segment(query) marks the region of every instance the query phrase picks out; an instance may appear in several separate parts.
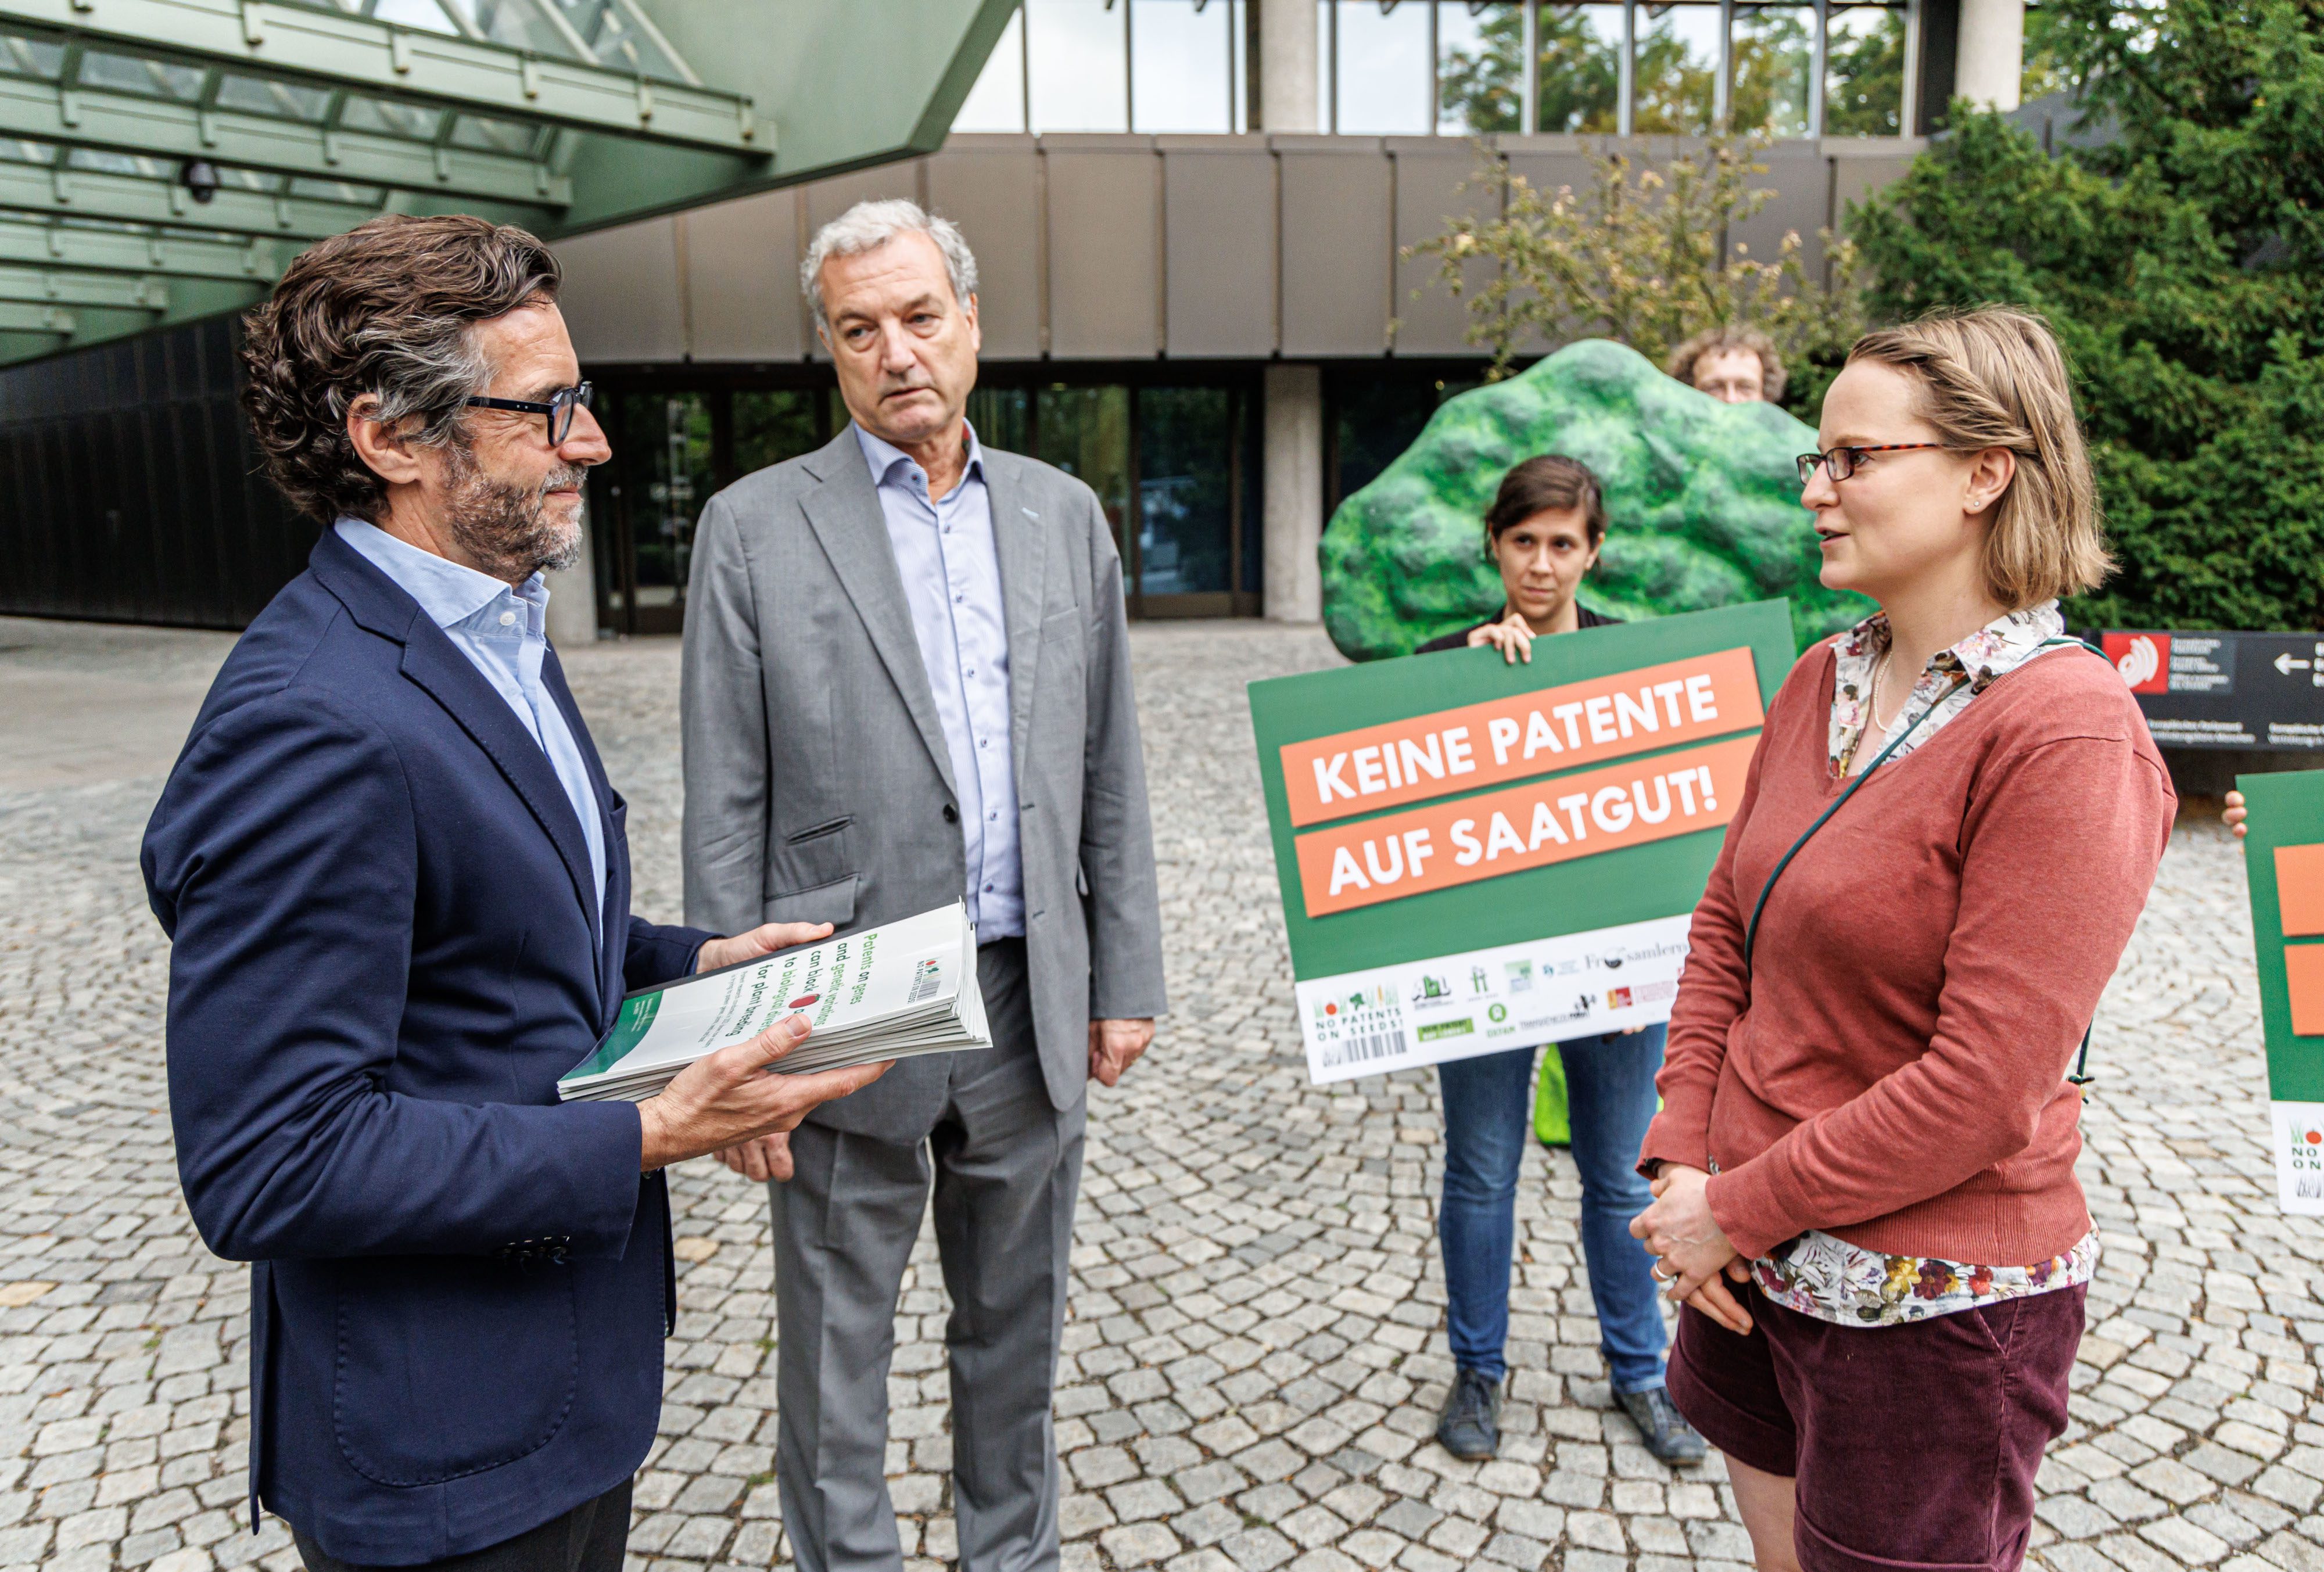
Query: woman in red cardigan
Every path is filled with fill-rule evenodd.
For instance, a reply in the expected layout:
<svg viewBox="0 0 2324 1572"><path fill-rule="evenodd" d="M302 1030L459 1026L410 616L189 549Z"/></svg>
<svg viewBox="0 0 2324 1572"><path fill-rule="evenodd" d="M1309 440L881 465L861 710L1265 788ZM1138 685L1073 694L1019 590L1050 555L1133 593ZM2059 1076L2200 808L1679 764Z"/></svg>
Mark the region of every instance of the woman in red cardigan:
<svg viewBox="0 0 2324 1572"><path fill-rule="evenodd" d="M2056 598L2097 585L2108 567L2062 358L2043 324L2020 312L1993 308L1933 317L1861 339L1823 402L1818 454L1800 460L1828 585L1866 593L1882 611L1802 657L1772 704L1742 801L1699 906L1642 1163L1658 1199L1634 1224L1683 1307L1667 1381L1675 1406L1722 1452L1761 1567L1859 1572L1912 1567L2015 1568L2024 1554L2042 1450L2061 1431L2098 1239L2074 1173L2080 1098L2067 1073L2150 891L2176 806L2167 775L2132 698L2109 664L2064 637Z"/></svg>

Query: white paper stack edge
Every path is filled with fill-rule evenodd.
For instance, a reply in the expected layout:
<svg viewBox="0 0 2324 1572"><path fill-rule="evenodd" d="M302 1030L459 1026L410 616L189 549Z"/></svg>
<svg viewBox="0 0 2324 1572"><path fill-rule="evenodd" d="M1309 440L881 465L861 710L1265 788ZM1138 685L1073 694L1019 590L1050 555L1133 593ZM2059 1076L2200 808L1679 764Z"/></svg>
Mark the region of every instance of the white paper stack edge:
<svg viewBox="0 0 2324 1572"><path fill-rule="evenodd" d="M558 1084L561 1100L640 1100L656 1094L696 1059L752 1038L788 1015L806 1014L815 1025L808 1038L768 1067L774 1072L797 1074L910 1056L988 1047L991 1040L977 978L975 933L962 905L954 906L807 945L629 996L607 1039Z"/></svg>

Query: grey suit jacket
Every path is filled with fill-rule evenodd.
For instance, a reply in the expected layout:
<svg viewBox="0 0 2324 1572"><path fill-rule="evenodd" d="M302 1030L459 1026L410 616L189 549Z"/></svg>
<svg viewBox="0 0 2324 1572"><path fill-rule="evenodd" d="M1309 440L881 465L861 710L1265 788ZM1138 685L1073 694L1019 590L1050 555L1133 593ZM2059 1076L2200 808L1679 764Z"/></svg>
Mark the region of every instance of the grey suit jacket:
<svg viewBox="0 0 2324 1572"><path fill-rule="evenodd" d="M689 923L729 934L764 921L829 921L844 932L960 901L967 879L947 749L873 483L851 427L819 451L752 473L712 498L696 533L684 640L685 905ZM1036 460L984 448L984 469L1004 595L1032 1019L1050 1099L1067 1109L1084 1095L1091 1018L1157 1016L1165 1007L1157 879L1129 654L1120 563L1096 497L1084 483ZM866 1090L823 1106L812 1117L841 1130L912 1141L940 1115L945 1071L942 1059L905 1060Z"/></svg>

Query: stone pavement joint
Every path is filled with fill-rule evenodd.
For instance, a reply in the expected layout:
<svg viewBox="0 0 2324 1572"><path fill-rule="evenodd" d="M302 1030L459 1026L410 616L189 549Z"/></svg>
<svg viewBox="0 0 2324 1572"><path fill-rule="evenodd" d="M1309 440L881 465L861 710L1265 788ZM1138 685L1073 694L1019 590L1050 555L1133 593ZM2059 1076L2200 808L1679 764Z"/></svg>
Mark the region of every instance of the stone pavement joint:
<svg viewBox="0 0 2324 1572"><path fill-rule="evenodd" d="M1132 639L1153 790L1173 1013L1121 1089L1095 1090L1056 1411L1066 1567L1222 1572L1556 1567L1573 1572L1739 1572L1750 1556L1720 1465L1666 1470L1611 1405L1579 1253L1577 1178L1565 1155L1529 1149L1520 1193L1505 1447L1493 1463L1459 1463L1429 1439L1451 1368L1434 1230L1442 1134L1431 1073L1310 1087L1301 1053L1242 684L1336 660L1315 630L1219 623L1137 628ZM0 621L0 690L28 693L54 674L118 723L42 742L54 712L0 714L0 748L19 771L0 780L0 1028L18 1049L0 1075L0 1568L171 1572L298 1565L281 1523L254 1536L241 1515L248 1427L246 1271L204 1250L181 1204L170 1145L161 1040L168 948L142 900L135 846L168 759L226 639ZM2317 1402L2319 1231L2276 1214L2241 858L2215 823L2189 820L2175 834L2156 891L2099 1015L2081 1172L2105 1243L2066 1433L2043 1466L2032 1561L2064 1572L2198 1566L2246 1572L2324 1572L2324 1406ZM776 1489L770 1263L761 1190L701 1161L673 1173L682 1304L659 1438L637 1482L632 1572L788 1566ZM614 779L630 799L640 912L679 915L677 647L665 639L574 650L566 662ZM955 1558L943 1327L948 1303L924 1231L897 1312L888 1472L908 1566ZM146 670L166 671L170 692L128 694Z"/></svg>

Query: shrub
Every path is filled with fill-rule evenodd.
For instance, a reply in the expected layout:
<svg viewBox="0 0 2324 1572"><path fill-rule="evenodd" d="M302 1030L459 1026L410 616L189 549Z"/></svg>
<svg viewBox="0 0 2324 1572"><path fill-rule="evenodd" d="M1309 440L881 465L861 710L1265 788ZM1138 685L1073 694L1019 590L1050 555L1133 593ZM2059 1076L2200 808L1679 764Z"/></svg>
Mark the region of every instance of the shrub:
<svg viewBox="0 0 2324 1572"><path fill-rule="evenodd" d="M1468 341L1493 352L1492 378L1503 377L1527 342L1560 345L1594 336L1611 337L1660 363L1673 348L1704 327L1740 323L1766 331L1789 364L1842 350L1863 326L1853 289L1828 290L1807 273L1798 234L1787 234L1775 257L1721 256L1729 228L1757 213L1774 193L1752 184L1768 167L1754 161L1758 146L1714 138L1698 152L1679 156L1658 169L1638 169L1622 155L1593 152L1587 189L1536 188L1487 152L1466 188L1492 191L1499 217L1452 220L1444 233L1410 249L1440 259L1438 279L1456 296L1468 293ZM1856 266L1851 244L1825 236L1833 276L1847 281ZM1464 265L1480 258L1498 264L1481 288L1468 290Z"/></svg>
<svg viewBox="0 0 2324 1572"><path fill-rule="evenodd" d="M2045 9L2044 46L2052 68L2080 87L2089 123L2114 127L2111 141L2052 156L1999 116L1954 106L1950 132L1895 183L1851 213L1850 225L1870 274L1873 314L1895 319L1945 305L2008 300L2044 313L2070 356L2120 572L2105 588L2068 608L2077 623L2262 629L2324 629L2324 8L2311 0L2174 0L2136 7L2114 0L2056 0Z"/></svg>

